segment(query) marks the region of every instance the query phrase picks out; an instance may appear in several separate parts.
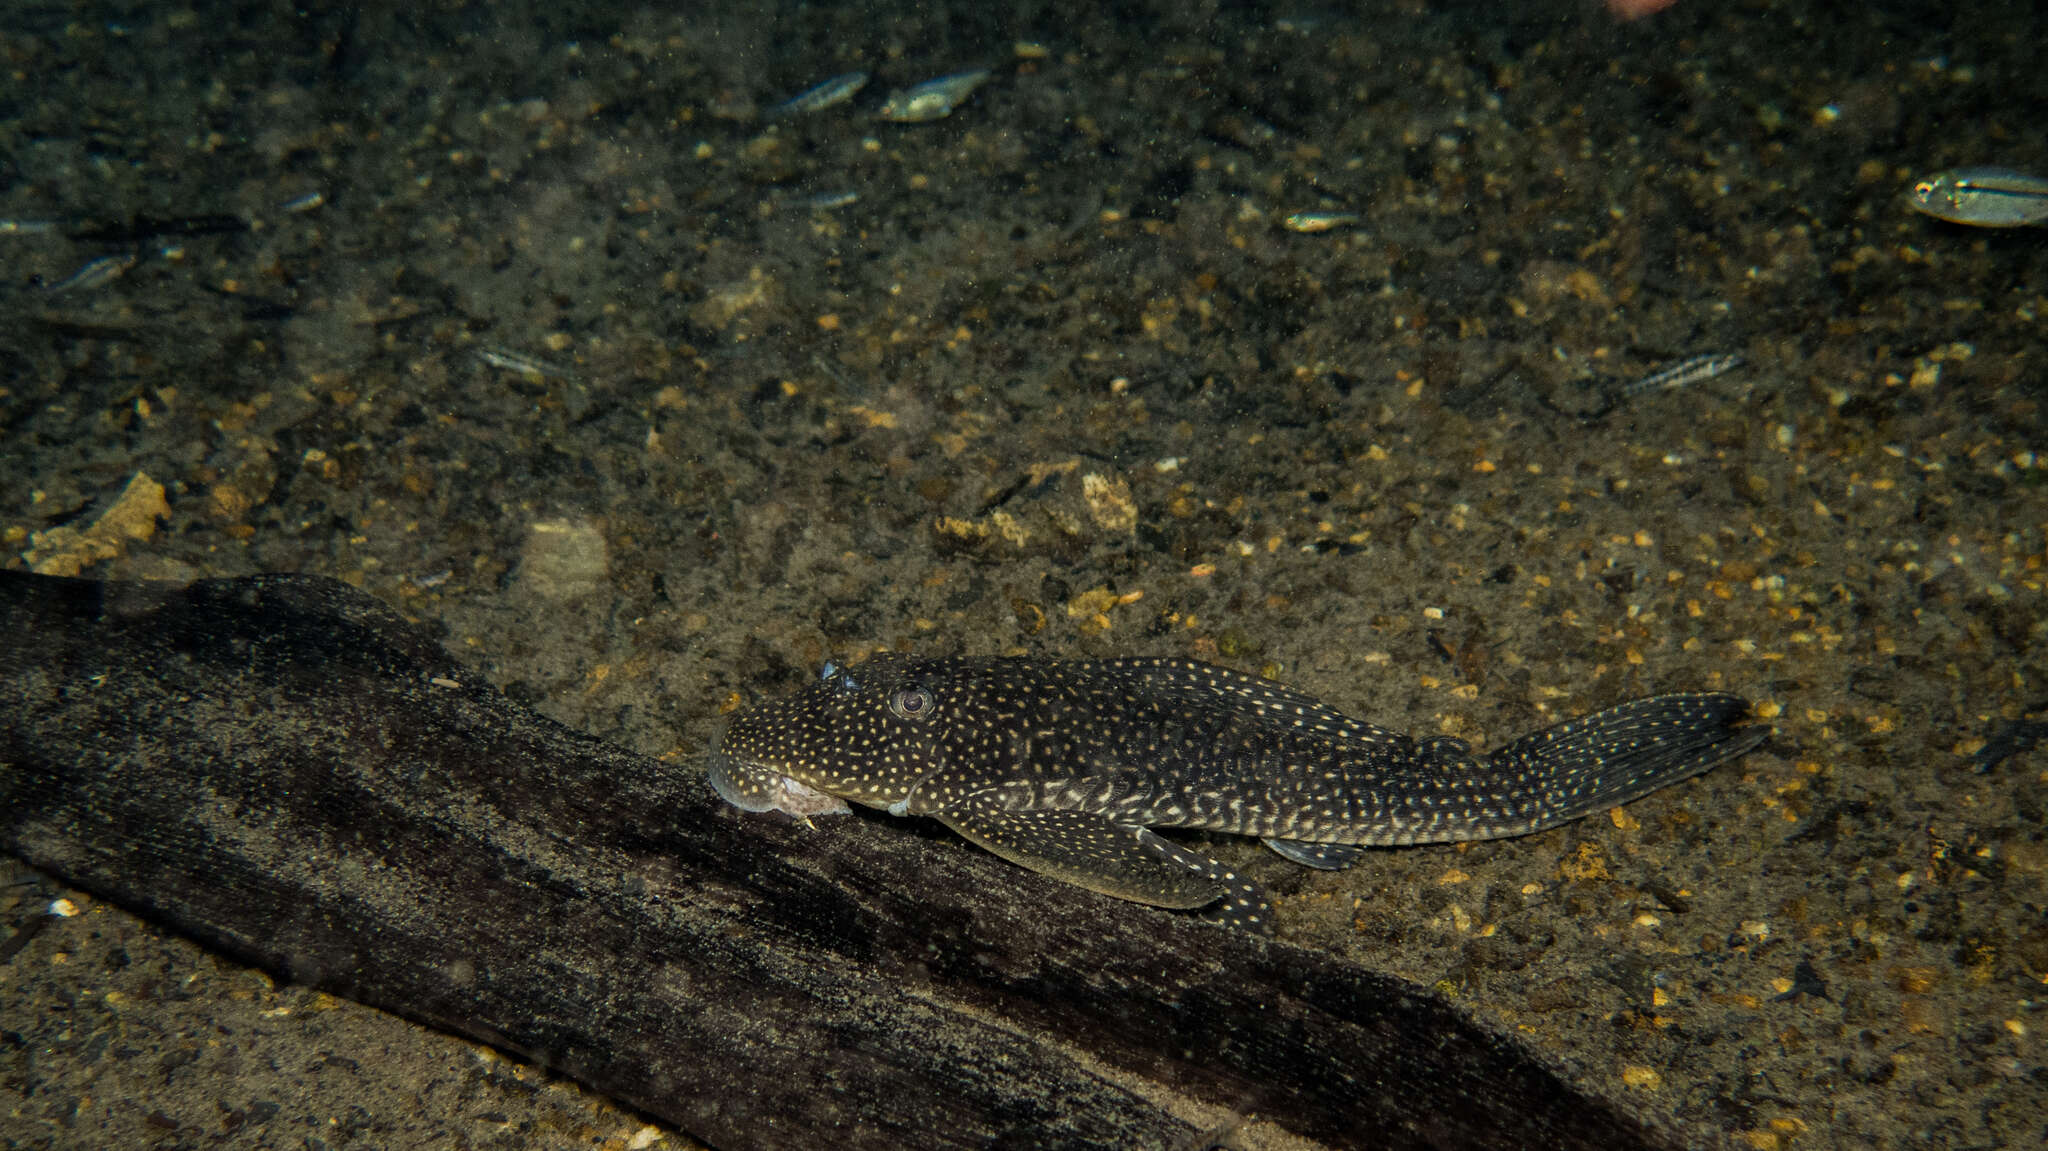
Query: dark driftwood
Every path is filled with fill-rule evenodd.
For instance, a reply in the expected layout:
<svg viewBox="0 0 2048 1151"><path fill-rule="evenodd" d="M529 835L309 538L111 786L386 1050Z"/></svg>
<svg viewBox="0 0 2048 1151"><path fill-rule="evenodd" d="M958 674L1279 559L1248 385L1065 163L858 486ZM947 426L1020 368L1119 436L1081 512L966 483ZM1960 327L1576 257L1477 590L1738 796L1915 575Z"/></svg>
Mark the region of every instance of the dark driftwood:
<svg viewBox="0 0 2048 1151"><path fill-rule="evenodd" d="M173 586L88 583L1 572L0 845L35 865L266 969L539 1060L722 1148L1166 1147L1197 1140L1190 1104L1218 1105L1341 1147L1646 1147L1659 1143L1608 1104L1577 1094L1517 1044L1480 1029L1420 989L1313 953L1073 890L947 842L854 823L820 833L723 809L697 773L629 753L520 709L451 661L433 640L370 598L334 581L286 575Z"/></svg>

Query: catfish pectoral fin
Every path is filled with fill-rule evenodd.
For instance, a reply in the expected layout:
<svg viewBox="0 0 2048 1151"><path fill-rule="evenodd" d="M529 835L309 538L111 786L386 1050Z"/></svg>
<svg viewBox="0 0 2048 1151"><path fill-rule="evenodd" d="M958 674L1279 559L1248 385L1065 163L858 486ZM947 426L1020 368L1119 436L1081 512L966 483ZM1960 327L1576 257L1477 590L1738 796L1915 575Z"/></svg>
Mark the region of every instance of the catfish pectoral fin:
<svg viewBox="0 0 2048 1151"><path fill-rule="evenodd" d="M1107 895L1159 907L1185 909L1201 907L1225 897L1225 888L1198 869L1160 852L1152 845L1165 843L1142 827L1115 823L1101 815L1073 810L1008 812L978 805L933 813L962 836L1009 861L1075 885Z"/></svg>

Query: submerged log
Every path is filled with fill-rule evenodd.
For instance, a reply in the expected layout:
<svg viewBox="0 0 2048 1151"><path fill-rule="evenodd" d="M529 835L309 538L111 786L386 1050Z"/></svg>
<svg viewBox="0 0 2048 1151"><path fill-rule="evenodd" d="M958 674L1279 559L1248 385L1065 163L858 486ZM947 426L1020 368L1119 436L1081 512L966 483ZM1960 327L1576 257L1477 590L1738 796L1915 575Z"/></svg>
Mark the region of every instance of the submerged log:
<svg viewBox="0 0 2048 1151"><path fill-rule="evenodd" d="M40 869L285 977L537 1060L721 1148L1190 1147L1227 1114L1333 1147L1657 1148L1668 1144L1615 1106L1572 1089L1536 1056L1417 987L1316 953L1088 894L943 841L874 826L830 836L723 808L695 769L657 762L566 728L512 703L452 660L428 634L362 593L322 577L270 576L175 585L97 583L0 572L0 846Z"/></svg>

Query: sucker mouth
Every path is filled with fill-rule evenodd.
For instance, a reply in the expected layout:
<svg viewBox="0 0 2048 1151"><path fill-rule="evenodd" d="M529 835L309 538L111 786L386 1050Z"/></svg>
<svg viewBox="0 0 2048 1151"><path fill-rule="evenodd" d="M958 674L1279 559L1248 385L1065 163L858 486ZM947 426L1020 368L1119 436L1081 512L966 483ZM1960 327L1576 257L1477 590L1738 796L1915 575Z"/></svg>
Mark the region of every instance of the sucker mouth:
<svg viewBox="0 0 2048 1151"><path fill-rule="evenodd" d="M744 811L755 812L779 810L799 818L850 813L851 808L843 799L818 790L756 762L737 757L721 750L710 753L707 777L715 791L728 803Z"/></svg>
<svg viewBox="0 0 2048 1151"><path fill-rule="evenodd" d="M911 804L923 784L938 773L938 768L934 766L916 779L901 798L887 804L884 809L891 815L900 817L912 814Z"/></svg>

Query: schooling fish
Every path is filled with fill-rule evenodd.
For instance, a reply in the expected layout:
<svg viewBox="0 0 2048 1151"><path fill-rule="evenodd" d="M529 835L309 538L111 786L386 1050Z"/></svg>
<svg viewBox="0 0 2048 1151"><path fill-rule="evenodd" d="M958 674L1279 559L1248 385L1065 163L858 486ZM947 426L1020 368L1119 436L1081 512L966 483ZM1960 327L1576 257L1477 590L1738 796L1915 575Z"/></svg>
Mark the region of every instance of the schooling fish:
<svg viewBox="0 0 2048 1151"><path fill-rule="evenodd" d="M733 720L711 761L710 782L725 800L747 811L782 810L801 817L849 812L848 799L898 815L930 815L1000 857L1091 890L1159 907L1193 909L1221 902L1212 918L1269 931L1270 909L1260 888L1221 864L1151 831L1156 826L1256 836L1288 859L1320 869L1349 867L1363 848L1526 835L1624 803L1745 753L1767 738L1768 728L1745 724L1747 701L1728 694L1673 694L1637 700L1533 734L1481 758L1452 737L1420 740L1348 717L1309 696L1272 681L1182 659L1059 662L1040 659L910 658L890 653L849 669L827 663L820 681L791 696L755 706Z"/></svg>
<svg viewBox="0 0 2048 1151"><path fill-rule="evenodd" d="M2048 179L2009 169L1986 167L1947 170L1917 182L1909 194L1909 201L1916 210L1947 222L1985 227L2016 227L2048 222Z"/></svg>
<svg viewBox="0 0 2048 1151"><path fill-rule="evenodd" d="M947 117L992 76L988 69L977 68L944 76L918 84L908 89L892 92L876 115L883 119L900 122L926 122Z"/></svg>
<svg viewBox="0 0 2048 1151"><path fill-rule="evenodd" d="M769 108L766 114L771 119L816 112L847 102L867 85L871 75L865 71L856 71L833 77Z"/></svg>

